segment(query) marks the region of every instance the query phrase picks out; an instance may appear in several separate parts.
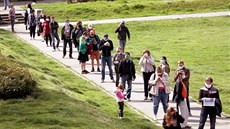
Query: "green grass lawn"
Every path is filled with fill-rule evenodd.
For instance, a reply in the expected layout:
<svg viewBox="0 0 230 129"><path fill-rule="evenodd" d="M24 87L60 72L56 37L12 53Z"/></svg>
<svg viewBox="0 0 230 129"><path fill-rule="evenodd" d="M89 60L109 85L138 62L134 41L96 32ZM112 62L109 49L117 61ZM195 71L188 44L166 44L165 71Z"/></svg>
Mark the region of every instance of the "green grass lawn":
<svg viewBox="0 0 230 129"><path fill-rule="evenodd" d="M230 26L230 17L216 17L214 18L203 18L189 19L167 20L155 21L133 22L127 22L127 26L129 27L131 35L131 40L127 44L126 51L130 52L133 59L136 65L136 69L140 72L140 67L138 64L138 62L144 49L149 49L154 57L157 65L159 65L159 60L162 55L165 55L168 59L172 72L170 73L171 81L173 78L174 72L177 67L177 61L184 60L186 67L190 68L191 72L190 87L190 93L193 98L197 100L198 96L200 87L202 87L205 78L209 76L213 77L215 86L219 89L220 93L223 103L223 108L224 112L230 114L230 109L228 108L230 105L230 100L224 98L230 98L230 55L230 32L229 34ZM116 48L118 45L117 35L114 32L118 24L103 24L99 25L94 25L97 34L101 37L104 33L108 33L110 37L113 41ZM172 80L172 85L174 84Z"/></svg>
<svg viewBox="0 0 230 129"><path fill-rule="evenodd" d="M43 10L47 16L55 16L57 21L62 22L66 20L67 18L71 21L84 20L96 20L100 19L121 18L133 17L148 16L175 14L192 13L203 12L207 12L218 11L229 10L230 4L230 0L174 0L176 1L168 0L117 0L113 2L100 1L94 2L67 4L66 2L47 4L39 4L33 5L33 8L38 8Z"/></svg>
<svg viewBox="0 0 230 129"><path fill-rule="evenodd" d="M0 100L0 129L68 129L103 129L101 128L108 129L159 129L153 123L141 116L126 106L125 105L124 119L120 120L117 116L118 111L118 107L115 99L103 92L98 88L90 84L88 81L84 80L65 68L60 64L49 58L40 52L24 42L18 39L10 33L2 30L0 30L0 49L2 54L12 59L12 61L17 63L29 69L34 78L38 83L38 90L31 96L25 99L20 99Z"/></svg>

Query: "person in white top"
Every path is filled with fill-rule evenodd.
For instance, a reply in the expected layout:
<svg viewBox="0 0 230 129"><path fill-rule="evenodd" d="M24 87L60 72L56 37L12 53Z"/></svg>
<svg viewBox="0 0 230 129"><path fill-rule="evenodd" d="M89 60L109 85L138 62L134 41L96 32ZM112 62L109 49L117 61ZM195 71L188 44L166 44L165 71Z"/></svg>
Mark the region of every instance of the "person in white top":
<svg viewBox="0 0 230 129"><path fill-rule="evenodd" d="M149 86L148 82L152 74L153 72L154 74L154 60L152 56L150 55L150 51L148 50L144 50L143 55L140 59L139 63L141 66L141 72L143 73L144 87L144 96L145 96L144 100L147 100L148 98L148 86Z"/></svg>

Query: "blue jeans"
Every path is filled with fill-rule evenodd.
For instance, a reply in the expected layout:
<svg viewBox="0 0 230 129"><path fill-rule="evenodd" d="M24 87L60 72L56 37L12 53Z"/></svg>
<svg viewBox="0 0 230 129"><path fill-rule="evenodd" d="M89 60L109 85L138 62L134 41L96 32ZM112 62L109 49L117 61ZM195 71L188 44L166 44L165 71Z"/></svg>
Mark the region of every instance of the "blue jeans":
<svg viewBox="0 0 230 129"><path fill-rule="evenodd" d="M53 49L57 49L54 47L58 47L57 48L59 47L60 39L58 33L53 33L55 34L51 34L52 41ZM57 41L57 45L55 46L55 37Z"/></svg>
<svg viewBox="0 0 230 129"><path fill-rule="evenodd" d="M153 111L155 116L157 114L160 101L162 102L164 112L165 114L168 107L168 98L169 94L166 94L165 90L159 90L158 95L159 96L153 96Z"/></svg>
<svg viewBox="0 0 230 129"><path fill-rule="evenodd" d="M212 107L202 107L201 111L200 116L199 126L198 129L203 129L206 121L207 120L207 116L209 115L210 123L210 129L215 129L216 117L216 110L214 106L214 108Z"/></svg>
<svg viewBox="0 0 230 129"><path fill-rule="evenodd" d="M130 79L130 75L126 74L128 75L122 75L121 78L121 82L124 87L125 87L126 82L127 80L128 87L126 91L126 95L129 100L131 97L132 84L132 80Z"/></svg>
<svg viewBox="0 0 230 129"><path fill-rule="evenodd" d="M102 78L100 79L104 80L105 78L105 67L106 63L107 63L109 70L110 79L113 80L114 79L113 74L112 65L112 61L111 56L107 57L103 56L101 57L102 71L101 69Z"/></svg>

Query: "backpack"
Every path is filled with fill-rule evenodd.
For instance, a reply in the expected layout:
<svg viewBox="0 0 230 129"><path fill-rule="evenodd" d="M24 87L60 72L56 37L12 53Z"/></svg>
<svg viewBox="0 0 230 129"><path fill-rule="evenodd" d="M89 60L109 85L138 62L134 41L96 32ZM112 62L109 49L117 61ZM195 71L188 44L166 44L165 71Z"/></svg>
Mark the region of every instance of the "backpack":
<svg viewBox="0 0 230 129"><path fill-rule="evenodd" d="M71 35L71 27L69 26L65 26L64 30L64 34L65 38L66 38L70 39Z"/></svg>

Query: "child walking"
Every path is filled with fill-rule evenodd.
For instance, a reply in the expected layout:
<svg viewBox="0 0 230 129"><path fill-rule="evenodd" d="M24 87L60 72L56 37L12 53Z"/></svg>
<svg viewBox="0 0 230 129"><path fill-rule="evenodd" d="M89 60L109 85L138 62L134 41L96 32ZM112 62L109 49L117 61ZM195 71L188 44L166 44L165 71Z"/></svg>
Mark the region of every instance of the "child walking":
<svg viewBox="0 0 230 129"><path fill-rule="evenodd" d="M120 83L117 87L116 91L114 92L116 95L119 108L119 116L118 116L121 120L123 117L124 103L124 99L126 95L126 94L123 93L124 89L124 86L121 84Z"/></svg>

